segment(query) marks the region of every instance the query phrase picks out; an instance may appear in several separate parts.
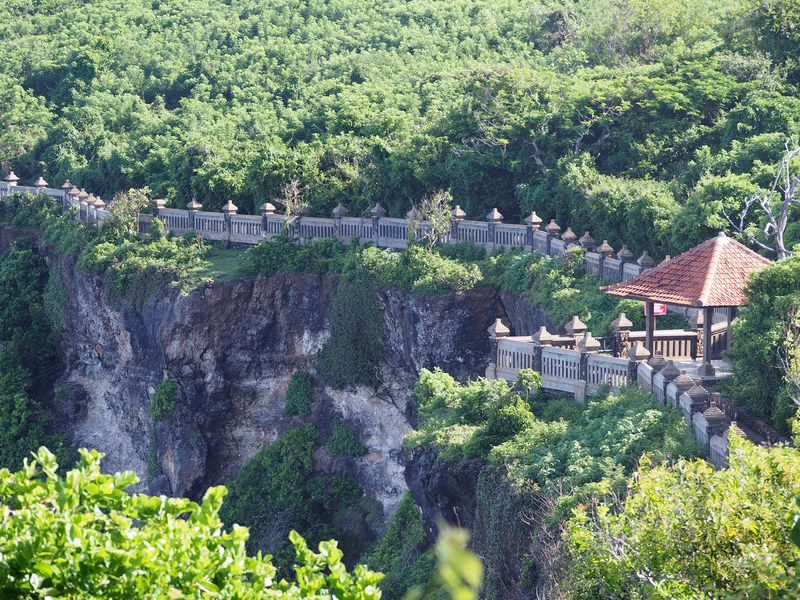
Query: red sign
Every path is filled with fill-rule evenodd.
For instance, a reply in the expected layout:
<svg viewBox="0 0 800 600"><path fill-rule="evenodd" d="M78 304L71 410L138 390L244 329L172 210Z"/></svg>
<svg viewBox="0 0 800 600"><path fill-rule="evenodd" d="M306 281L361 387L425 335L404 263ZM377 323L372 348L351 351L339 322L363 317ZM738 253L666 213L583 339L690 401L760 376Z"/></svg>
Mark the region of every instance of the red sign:
<svg viewBox="0 0 800 600"><path fill-rule="evenodd" d="M660 303L653 303L653 316L662 316L667 314L667 308L666 304ZM647 315L647 304L645 304L645 315Z"/></svg>

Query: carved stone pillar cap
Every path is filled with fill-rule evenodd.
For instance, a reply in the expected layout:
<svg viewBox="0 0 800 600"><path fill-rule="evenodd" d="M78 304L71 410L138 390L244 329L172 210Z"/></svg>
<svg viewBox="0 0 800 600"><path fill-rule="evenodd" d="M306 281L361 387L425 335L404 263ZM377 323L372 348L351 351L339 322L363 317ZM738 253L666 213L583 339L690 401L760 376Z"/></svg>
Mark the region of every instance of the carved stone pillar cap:
<svg viewBox="0 0 800 600"><path fill-rule="evenodd" d="M152 207L156 208L157 209L164 208L166 205L166 200L157 198L156 199L152 199L150 203Z"/></svg>
<svg viewBox="0 0 800 600"><path fill-rule="evenodd" d="M81 189L78 195L78 199L83 202L84 202L88 199L89 195L85 190L86 189Z"/></svg>
<svg viewBox="0 0 800 600"><path fill-rule="evenodd" d="M73 186L68 193L68 195L74 198L77 198L80 194L80 190L76 187L78 186Z"/></svg>
<svg viewBox="0 0 800 600"><path fill-rule="evenodd" d="M747 436L743 430L737 425L736 421L732 421L728 429L726 430L725 435L728 439L733 435L747 440Z"/></svg>
<svg viewBox="0 0 800 600"><path fill-rule="evenodd" d="M545 225L545 231L552 237L556 237L559 233L561 231L561 227L556 223L554 219L551 220L546 227Z"/></svg>
<svg viewBox="0 0 800 600"><path fill-rule="evenodd" d="M694 385L685 392L692 400L693 404L699 404L707 402L709 398L709 392L699 384L695 383Z"/></svg>
<svg viewBox="0 0 800 600"><path fill-rule="evenodd" d="M647 360L650 356L650 352L644 347L644 345L637 342L634 342L627 352L628 358L633 361L640 362Z"/></svg>
<svg viewBox="0 0 800 600"><path fill-rule="evenodd" d="M379 203L375 203L377 204L370 210L370 216L379 218L386 216L387 212L385 208L383 208Z"/></svg>
<svg viewBox="0 0 800 600"><path fill-rule="evenodd" d="M681 372L674 364L673 360L668 360L665 367L660 371L666 382L670 382L680 376Z"/></svg>
<svg viewBox="0 0 800 600"><path fill-rule="evenodd" d="M100 197L96 197L98 198L95 198L94 207L101 210L105 208L107 205Z"/></svg>
<svg viewBox="0 0 800 600"><path fill-rule="evenodd" d="M634 255L627 246L628 245L623 244L622 248L620 250L617 254L617 258L624 263L634 262Z"/></svg>
<svg viewBox="0 0 800 600"><path fill-rule="evenodd" d="M581 321L577 315L574 315L565 325L565 329L569 335L575 336L583 334L587 329L586 324Z"/></svg>
<svg viewBox="0 0 800 600"><path fill-rule="evenodd" d="M654 372L659 372L663 370L667 365L667 361L662 354L657 353L649 359L648 364L653 368Z"/></svg>
<svg viewBox="0 0 800 600"><path fill-rule="evenodd" d="M604 239L602 243L595 249L606 258L613 256L614 252L613 247L609 244L607 240Z"/></svg>
<svg viewBox="0 0 800 600"><path fill-rule="evenodd" d="M567 227L567 228L561 236L561 239L567 244L572 244L576 243L577 239L578 239L576 235L572 230L571 227Z"/></svg>
<svg viewBox="0 0 800 600"><path fill-rule="evenodd" d="M687 374L685 370L682 370L679 376L676 377L673 382L677 387L680 393L685 392L694 387L695 383L693 378Z"/></svg>
<svg viewBox="0 0 800 600"><path fill-rule="evenodd" d="M276 208L272 203L266 202L260 206L260 211L264 214L273 214L276 212Z"/></svg>
<svg viewBox="0 0 800 600"><path fill-rule="evenodd" d="M503 215L496 209L498 208L493 208L486 216L486 221L495 223L503 221Z"/></svg>
<svg viewBox="0 0 800 600"><path fill-rule="evenodd" d="M71 181L68 178L60 188L66 192L67 192L73 188L74 186Z"/></svg>
<svg viewBox="0 0 800 600"><path fill-rule="evenodd" d="M16 175L13 170L8 173L5 179L6 182L13 185L16 185L19 180L19 179Z"/></svg>
<svg viewBox="0 0 800 600"><path fill-rule="evenodd" d="M588 229L580 238L578 241L581 246L590 250L596 248L596 243L594 239L591 235Z"/></svg>
<svg viewBox="0 0 800 600"><path fill-rule="evenodd" d="M601 346L600 342L594 338L590 332L586 331L583 336L578 345L580 351L584 353L591 352L596 352L600 350Z"/></svg>
<svg viewBox="0 0 800 600"><path fill-rule="evenodd" d="M93 195L89 194L85 201L88 207L89 206L94 206L96 202L97 198Z"/></svg>
<svg viewBox="0 0 800 600"><path fill-rule="evenodd" d="M39 188L43 188L47 187L48 184L41 175L37 180L35 184L35 186Z"/></svg>
<svg viewBox="0 0 800 600"><path fill-rule="evenodd" d="M710 425L718 425L722 423L726 420L726 416L718 407L713 401L708 408L702 413L705 418Z"/></svg>
<svg viewBox="0 0 800 600"><path fill-rule="evenodd" d="M222 208L223 213L228 214L236 214L238 210L238 207L230 200L228 200L224 206Z"/></svg>
<svg viewBox="0 0 800 600"><path fill-rule="evenodd" d="M537 228L542 224L542 220L534 210L524 219L524 224Z"/></svg>
<svg viewBox="0 0 800 600"><path fill-rule="evenodd" d="M637 262L642 268L647 269L652 268L655 263L646 250L645 250L639 258Z"/></svg>
<svg viewBox="0 0 800 600"><path fill-rule="evenodd" d="M487 330L491 338L507 337L510 333L510 329L504 325L501 319L497 318L491 326Z"/></svg>
<svg viewBox="0 0 800 600"><path fill-rule="evenodd" d="M348 211L344 205L340 202L332 211L334 218L340 218L344 217L348 215Z"/></svg>
<svg viewBox="0 0 800 600"><path fill-rule="evenodd" d="M532 336L533 341L539 345L551 345L551 344L555 337L547 331L546 326L541 326L539 330Z"/></svg>
<svg viewBox="0 0 800 600"><path fill-rule="evenodd" d="M465 219L466 215L465 210L464 212L460 205L456 205L454 209L452 211L452 218L455 220L460 220L458 221Z"/></svg>
<svg viewBox="0 0 800 600"><path fill-rule="evenodd" d="M202 208L202 204L198 202L196 198L194 196L186 206L186 208L193 211L198 211Z"/></svg>
<svg viewBox="0 0 800 600"><path fill-rule="evenodd" d="M629 331L632 327L632 323L626 316L625 312L621 312L617 318L610 323L615 331Z"/></svg>

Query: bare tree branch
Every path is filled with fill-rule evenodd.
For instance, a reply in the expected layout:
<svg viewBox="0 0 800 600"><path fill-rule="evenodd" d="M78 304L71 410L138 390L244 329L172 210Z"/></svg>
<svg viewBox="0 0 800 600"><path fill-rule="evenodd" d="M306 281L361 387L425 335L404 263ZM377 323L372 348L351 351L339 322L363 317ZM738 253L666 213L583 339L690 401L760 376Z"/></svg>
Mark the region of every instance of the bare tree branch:
<svg viewBox="0 0 800 600"><path fill-rule="evenodd" d="M791 139L787 139L785 143L785 151L781 163L770 191L764 195L757 195L747 198L737 220L733 219L723 207L723 215L735 231L744 236L752 243L763 249L776 253L780 260L792 255L791 251L786 248L784 237L792 207L800 206L800 198L798 198L798 188L800 188L800 174L792 173L792 161L800 155L800 147ZM758 239L747 227L747 219L754 207L759 208L765 221L763 232L764 240L774 240L774 245L770 246Z"/></svg>

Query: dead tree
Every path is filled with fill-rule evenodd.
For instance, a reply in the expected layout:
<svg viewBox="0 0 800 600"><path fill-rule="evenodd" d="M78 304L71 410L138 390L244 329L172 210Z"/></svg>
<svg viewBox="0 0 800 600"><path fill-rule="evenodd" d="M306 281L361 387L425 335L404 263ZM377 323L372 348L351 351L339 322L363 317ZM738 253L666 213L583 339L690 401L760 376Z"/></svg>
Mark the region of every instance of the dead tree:
<svg viewBox="0 0 800 600"><path fill-rule="evenodd" d="M800 205L800 174L792 171L792 161L800 155L800 148L790 139L785 142L785 150L783 158L775 179L769 193L762 195L755 195L747 198L737 220L730 217L727 212L723 209L724 216L735 230L760 248L776 253L778 258L783 259L793 254L785 245L784 236L791 210L795 207ZM764 242L758 239L746 225L748 216L753 209L760 209L766 222L763 230ZM771 238L773 242L771 246L767 243Z"/></svg>

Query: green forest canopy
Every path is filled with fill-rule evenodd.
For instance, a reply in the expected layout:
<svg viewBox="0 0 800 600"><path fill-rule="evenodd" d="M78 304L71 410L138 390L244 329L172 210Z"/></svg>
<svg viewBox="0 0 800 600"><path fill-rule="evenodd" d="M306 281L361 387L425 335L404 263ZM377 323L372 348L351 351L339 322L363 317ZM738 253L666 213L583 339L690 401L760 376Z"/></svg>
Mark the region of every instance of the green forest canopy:
<svg viewBox="0 0 800 600"><path fill-rule="evenodd" d="M597 238L660 254L677 252L725 225L721 208L735 209L743 198L770 183L786 137L799 131L800 15L794 0L577 0L332 1L188 0L8 0L0 30L0 163L28 179L41 173L56 186L67 178L102 195L145 185L180 207L195 193L207 209L217 209L230 197L246 213L278 194L282 185L295 178L306 186L312 212L325 215L340 200L356 215L378 201L398 216L425 192L447 187L471 218L482 218L494 205L512 221L531 208L577 230L590 227Z"/></svg>

